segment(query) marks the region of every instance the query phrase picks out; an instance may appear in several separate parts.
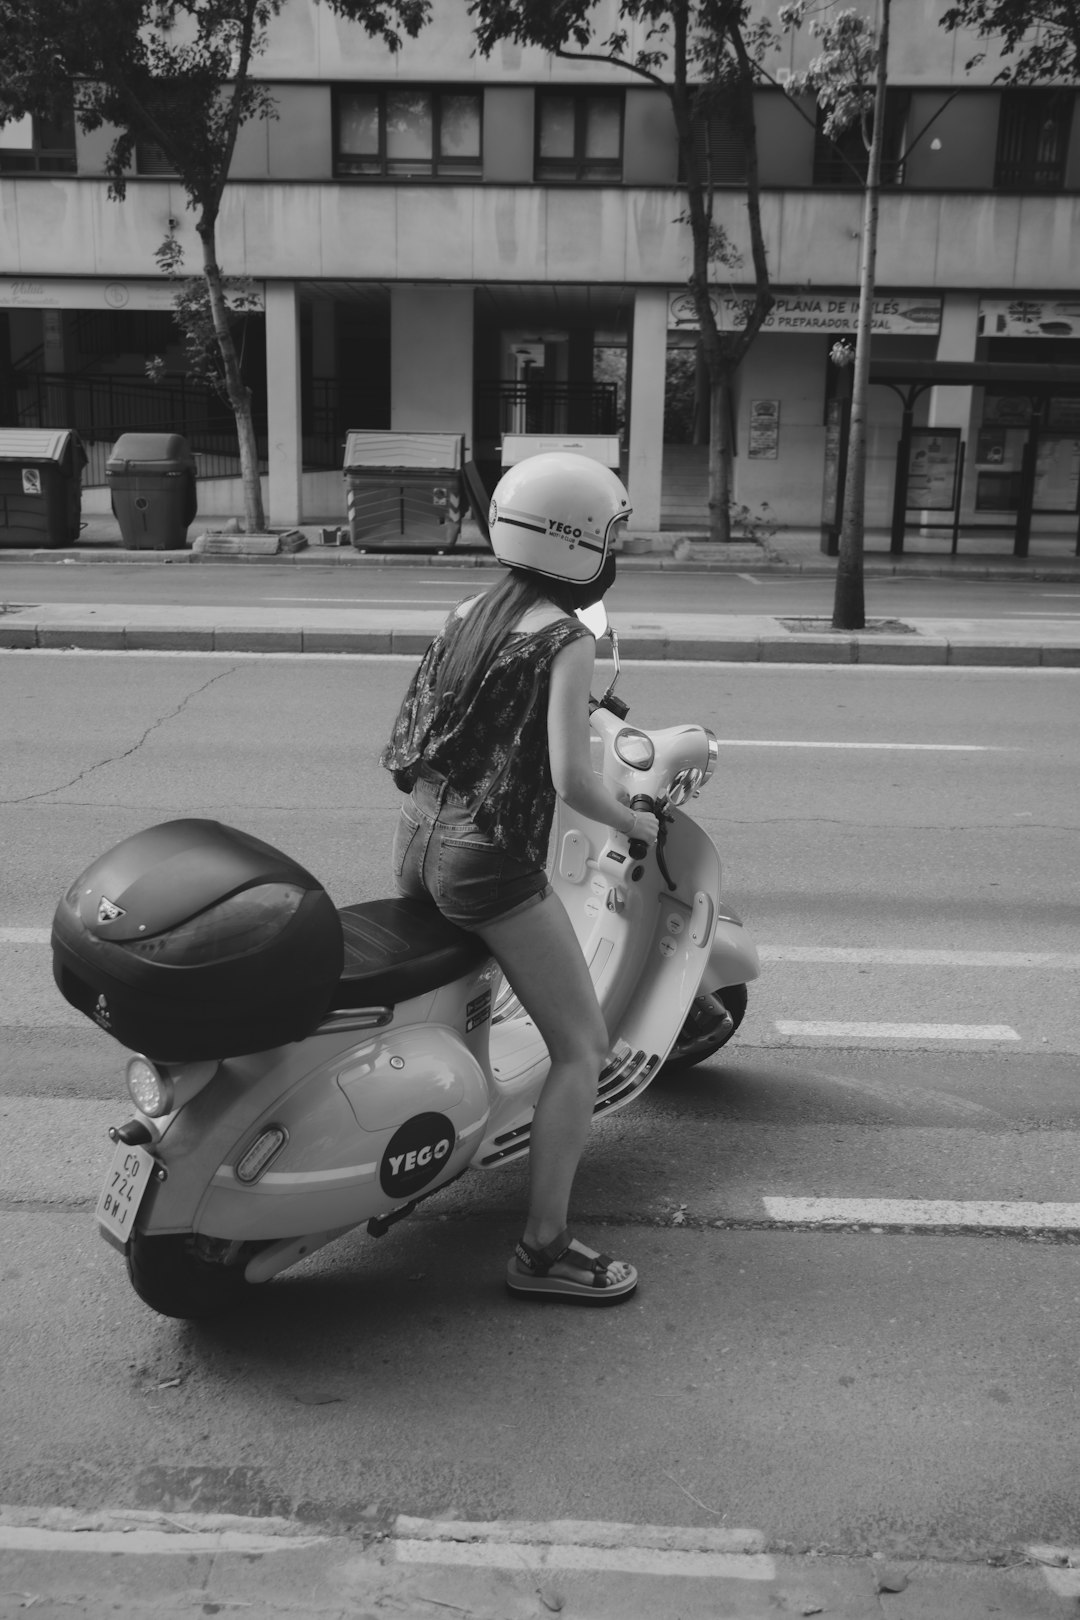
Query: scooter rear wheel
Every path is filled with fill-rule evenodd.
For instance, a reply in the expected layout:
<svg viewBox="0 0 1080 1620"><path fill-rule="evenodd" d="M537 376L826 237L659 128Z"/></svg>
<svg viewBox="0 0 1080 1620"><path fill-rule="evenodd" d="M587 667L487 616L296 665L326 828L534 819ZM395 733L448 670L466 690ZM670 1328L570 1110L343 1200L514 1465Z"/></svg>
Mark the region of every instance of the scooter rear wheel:
<svg viewBox="0 0 1080 1620"><path fill-rule="evenodd" d="M139 1299L163 1316L192 1320L223 1314L240 1306L251 1287L244 1276L244 1265L258 1245L248 1245L234 1263L224 1264L201 1257L196 1251L194 1234L151 1236L135 1231L128 1242L126 1256L129 1279Z"/></svg>
<svg viewBox="0 0 1080 1620"><path fill-rule="evenodd" d="M662 1075L682 1072L700 1063L724 1046L738 1029L745 1015L748 997L747 986L743 984L728 986L712 994L699 997L693 1002L675 1043L661 1070ZM721 1001L727 1014L726 1019L715 1004Z"/></svg>

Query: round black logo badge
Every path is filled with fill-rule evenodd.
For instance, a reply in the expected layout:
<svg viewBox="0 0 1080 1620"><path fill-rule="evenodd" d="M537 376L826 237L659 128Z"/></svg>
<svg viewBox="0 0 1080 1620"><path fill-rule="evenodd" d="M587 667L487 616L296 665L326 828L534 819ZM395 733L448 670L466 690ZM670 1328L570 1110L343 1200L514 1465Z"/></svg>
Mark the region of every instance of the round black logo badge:
<svg viewBox="0 0 1080 1620"><path fill-rule="evenodd" d="M395 1132L383 1155L380 1167L380 1185L387 1196L397 1199L411 1197L439 1174L455 1145L456 1133L452 1122L440 1113L430 1112L412 1117Z"/></svg>

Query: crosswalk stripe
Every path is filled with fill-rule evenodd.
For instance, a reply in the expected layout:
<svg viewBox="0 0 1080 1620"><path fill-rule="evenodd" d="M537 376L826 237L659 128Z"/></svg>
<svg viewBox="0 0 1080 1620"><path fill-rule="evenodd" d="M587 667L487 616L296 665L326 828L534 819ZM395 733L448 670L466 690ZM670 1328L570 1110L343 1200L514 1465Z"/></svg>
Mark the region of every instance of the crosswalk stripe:
<svg viewBox="0 0 1080 1620"><path fill-rule="evenodd" d="M769 1217L778 1222L797 1224L878 1226L955 1227L1024 1230L1080 1230L1080 1203L983 1200L912 1200L766 1196L761 1200Z"/></svg>
<svg viewBox="0 0 1080 1620"><path fill-rule="evenodd" d="M1006 1025L983 1025L807 1020L777 1020L773 1026L779 1034L788 1035L868 1039L911 1039L1009 1041L1021 1039L1016 1030Z"/></svg>

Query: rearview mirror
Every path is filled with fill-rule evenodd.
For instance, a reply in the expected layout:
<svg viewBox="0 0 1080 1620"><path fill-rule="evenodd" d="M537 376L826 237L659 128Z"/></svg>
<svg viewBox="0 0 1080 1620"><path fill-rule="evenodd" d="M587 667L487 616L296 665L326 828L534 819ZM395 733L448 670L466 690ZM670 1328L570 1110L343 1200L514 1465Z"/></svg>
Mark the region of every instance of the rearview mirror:
<svg viewBox="0 0 1080 1620"><path fill-rule="evenodd" d="M578 609L576 615L580 621L598 641L609 633L609 624L606 608L601 600L584 608Z"/></svg>

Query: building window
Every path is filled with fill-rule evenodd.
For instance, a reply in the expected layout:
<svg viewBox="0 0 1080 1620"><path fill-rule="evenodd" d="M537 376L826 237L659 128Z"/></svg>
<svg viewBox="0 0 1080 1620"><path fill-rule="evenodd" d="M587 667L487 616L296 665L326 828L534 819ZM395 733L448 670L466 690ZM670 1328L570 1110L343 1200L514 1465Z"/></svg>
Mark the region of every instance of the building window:
<svg viewBox="0 0 1080 1620"><path fill-rule="evenodd" d="M478 92L408 87L339 91L336 101L336 148L335 173L340 176L377 177L421 176L479 178L482 173L482 95Z"/></svg>
<svg viewBox="0 0 1080 1620"><path fill-rule="evenodd" d="M698 171L704 185L746 185L748 163L747 148L744 136L722 112L714 112L710 117L700 116L694 120L694 134ZM680 151L679 184L686 184L685 166Z"/></svg>
<svg viewBox="0 0 1080 1620"><path fill-rule="evenodd" d="M1004 91L1001 98L994 186L1027 190L1060 190L1064 183L1066 158L1075 96L1072 91L1022 89Z"/></svg>
<svg viewBox="0 0 1080 1620"><path fill-rule="evenodd" d="M176 168L159 145L141 137L137 137L135 146L136 174L148 176L176 176Z"/></svg>
<svg viewBox="0 0 1080 1620"><path fill-rule="evenodd" d="M622 181L623 92L542 91L537 94L535 179L539 181Z"/></svg>
<svg viewBox="0 0 1080 1620"><path fill-rule="evenodd" d="M0 173L74 173L76 169L75 133L73 112L54 122L28 116L0 126Z"/></svg>
<svg viewBox="0 0 1080 1620"><path fill-rule="evenodd" d="M830 137L824 133L824 111L819 105L815 142L813 172L813 185L828 187L863 186L867 177L869 156L861 120L857 120L838 136ZM910 91L905 90L886 90L885 126L881 170L881 184L887 186L902 185Z"/></svg>

